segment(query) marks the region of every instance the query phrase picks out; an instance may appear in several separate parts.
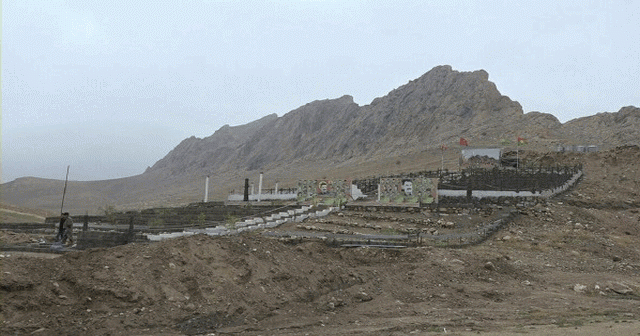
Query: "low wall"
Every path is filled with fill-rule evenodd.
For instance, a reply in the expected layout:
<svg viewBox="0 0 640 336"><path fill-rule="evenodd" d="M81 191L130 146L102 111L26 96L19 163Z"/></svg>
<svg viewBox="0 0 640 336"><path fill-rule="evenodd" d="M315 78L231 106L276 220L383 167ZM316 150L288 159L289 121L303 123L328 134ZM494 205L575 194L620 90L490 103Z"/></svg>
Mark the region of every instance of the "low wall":
<svg viewBox="0 0 640 336"><path fill-rule="evenodd" d="M111 232L89 231L81 231L76 235L77 239L77 249L82 249L104 247L112 247L127 244L133 242L147 242L148 240L145 236L139 233L129 232Z"/></svg>
<svg viewBox="0 0 640 336"><path fill-rule="evenodd" d="M543 197L545 197L549 198L559 194L566 191L570 188L583 176L583 172L579 171L578 173L574 175L571 179L561 186L560 187L545 191L542 194Z"/></svg>
<svg viewBox="0 0 640 336"><path fill-rule="evenodd" d="M197 234L206 234L212 236L220 236L237 234L246 231L251 231L261 229L275 228L285 223L292 222L301 222L308 218L321 217L328 215L330 212L339 209L334 207L319 210L312 206L303 206L299 208L286 210L283 207L282 211L268 215L257 216L233 223L229 223L226 225L221 225L202 228L185 229L181 231L169 232L160 232L153 234L149 233L144 235L151 241L158 241Z"/></svg>
<svg viewBox="0 0 640 336"><path fill-rule="evenodd" d="M533 192L529 191L505 191L483 190L471 190L471 197L476 199L491 198L499 198L503 197L512 198L533 198L538 197L549 198L554 196L567 190L575 184L583 175L583 171L578 171L564 183L556 188ZM468 197L467 190L456 190L438 189L438 195L445 197Z"/></svg>
<svg viewBox="0 0 640 336"><path fill-rule="evenodd" d="M255 194L249 195L249 201L266 201L283 200L281 201L290 200L294 200L297 198L297 194L259 194L261 195ZM233 194L228 196L228 201L244 201L244 195L238 194Z"/></svg>
<svg viewBox="0 0 640 336"><path fill-rule="evenodd" d="M180 228L187 227L210 226L214 223L223 223L227 221L231 218L244 218L281 209L282 205L274 205L267 203L255 203L232 205L226 205L222 202L198 202L182 207L153 208L136 211L116 212L106 215L99 216L71 215L75 224L87 222L87 223L121 225L150 228L166 228L174 226ZM46 222L53 226L54 224L59 223L59 216L47 217Z"/></svg>

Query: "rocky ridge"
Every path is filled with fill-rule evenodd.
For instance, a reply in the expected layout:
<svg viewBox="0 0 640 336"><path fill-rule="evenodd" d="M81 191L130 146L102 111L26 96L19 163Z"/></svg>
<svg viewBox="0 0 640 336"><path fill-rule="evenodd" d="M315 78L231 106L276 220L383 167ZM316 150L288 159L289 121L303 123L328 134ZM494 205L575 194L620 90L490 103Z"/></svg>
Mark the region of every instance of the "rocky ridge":
<svg viewBox="0 0 640 336"><path fill-rule="evenodd" d="M437 149L443 143L455 148L459 137L468 138L472 146L499 146L501 139L527 138L530 148L545 151L554 150L557 144L596 144L603 148L635 144L640 141L640 108L628 106L615 113L607 112L562 123L551 114L536 112L524 113L519 103L501 94L489 79L486 71L459 72L446 65L436 67L419 77L364 106L357 105L350 96L311 102L279 117L273 114L242 126L224 126L207 138L187 138L141 175L106 181L77 182L71 183L68 203L70 208L83 212L88 208L93 212L109 203L122 208L140 208L151 206L184 204L201 200L203 177L209 175L215 178L216 188L212 197L224 198L246 178L263 171L274 179L293 186L297 179L348 176L410 170L415 167L435 169L440 166L440 161L429 158L441 155ZM55 210L58 206L62 181L27 178L3 184L1 189L4 202L28 207ZM457 163L457 155L451 150L445 159Z"/></svg>

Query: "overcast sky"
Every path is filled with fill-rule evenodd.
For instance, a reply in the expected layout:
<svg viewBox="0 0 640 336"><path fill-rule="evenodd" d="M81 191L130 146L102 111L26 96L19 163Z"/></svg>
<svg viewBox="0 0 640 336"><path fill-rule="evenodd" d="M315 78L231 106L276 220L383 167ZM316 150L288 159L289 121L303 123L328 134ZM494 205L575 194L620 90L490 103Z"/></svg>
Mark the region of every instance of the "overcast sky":
<svg viewBox="0 0 640 336"><path fill-rule="evenodd" d="M64 179L67 165L71 165L70 180L98 180L138 175L189 136L207 137L225 124L240 125L274 112L280 116L311 101L350 95L362 106L439 65L448 64L458 71L486 70L500 92L521 103L525 112L536 111L551 113L563 121L600 112L615 112L625 105L640 106L640 1L379 1L113 1L2 0L2 182L25 176Z"/></svg>

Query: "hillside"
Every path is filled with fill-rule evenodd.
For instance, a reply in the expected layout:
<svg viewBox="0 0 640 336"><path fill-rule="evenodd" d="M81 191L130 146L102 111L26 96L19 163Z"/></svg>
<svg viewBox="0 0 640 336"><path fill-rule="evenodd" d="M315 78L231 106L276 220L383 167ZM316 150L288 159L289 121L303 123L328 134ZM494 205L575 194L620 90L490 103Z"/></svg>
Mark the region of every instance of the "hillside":
<svg viewBox="0 0 640 336"><path fill-rule="evenodd" d="M239 190L245 178L256 179L260 171L265 172L265 186L273 186L277 180L281 187L295 187L297 179L331 177L339 178L367 176L414 170L435 169L440 167L439 145L446 144L453 149L445 154L445 166L451 169L457 168L457 140L461 137L469 139L471 146L497 146L503 138L513 140L518 136L527 137L530 149L546 151L555 149L557 144L595 144L603 148L639 143L640 139L640 109L632 106L622 108L619 112L607 112L562 123L550 114L538 112L524 113L519 103L500 93L485 71L459 72L448 66L438 66L418 78L363 106L356 104L350 96L311 102L281 116L270 115L242 126L224 126L207 138L186 138L164 157L140 175L113 180L70 183L65 208L74 213L96 212L110 204L122 209L183 204L202 200L205 176L212 176L210 199L224 199L233 190ZM2 184L0 192L4 203L59 212L63 182L29 177Z"/></svg>

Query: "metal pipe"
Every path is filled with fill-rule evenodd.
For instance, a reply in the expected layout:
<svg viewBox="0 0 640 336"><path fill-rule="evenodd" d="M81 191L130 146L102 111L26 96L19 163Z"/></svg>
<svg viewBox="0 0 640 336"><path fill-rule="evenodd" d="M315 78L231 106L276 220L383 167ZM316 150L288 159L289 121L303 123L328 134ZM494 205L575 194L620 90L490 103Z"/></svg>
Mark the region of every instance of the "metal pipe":
<svg viewBox="0 0 640 336"><path fill-rule="evenodd" d="M262 181L263 183L263 172L260 172L259 178L258 195L257 200L260 201L261 201Z"/></svg>
<svg viewBox="0 0 640 336"><path fill-rule="evenodd" d="M247 178L245 178L244 195L244 201L249 201L249 179Z"/></svg>
<svg viewBox="0 0 640 336"><path fill-rule="evenodd" d="M209 182L209 176L207 176L205 180L205 190L204 199L204 203L207 203L208 201Z"/></svg>

